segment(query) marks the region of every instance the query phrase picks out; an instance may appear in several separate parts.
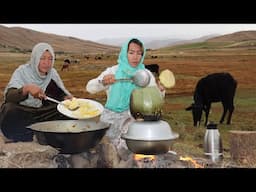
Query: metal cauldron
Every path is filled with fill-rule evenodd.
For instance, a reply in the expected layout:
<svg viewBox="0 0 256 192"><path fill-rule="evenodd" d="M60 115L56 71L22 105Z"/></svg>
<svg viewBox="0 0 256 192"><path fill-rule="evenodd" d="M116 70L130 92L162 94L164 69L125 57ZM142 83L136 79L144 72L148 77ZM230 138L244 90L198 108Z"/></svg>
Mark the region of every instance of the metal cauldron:
<svg viewBox="0 0 256 192"><path fill-rule="evenodd" d="M128 149L137 154L152 155L167 153L169 151L172 144L172 140L173 140L179 137L180 136L176 133L172 131L170 125L166 122L161 120L159 121L137 121L129 125L127 133L122 135L122 139L125 139Z"/></svg>
<svg viewBox="0 0 256 192"><path fill-rule="evenodd" d="M33 124L27 127L28 128L34 131L37 140L39 144L46 145L50 145L58 149L59 149L60 153L67 154L71 154L84 152L94 147L99 143L109 127L109 124L108 124L92 119L88 120L63 120L47 121Z"/></svg>

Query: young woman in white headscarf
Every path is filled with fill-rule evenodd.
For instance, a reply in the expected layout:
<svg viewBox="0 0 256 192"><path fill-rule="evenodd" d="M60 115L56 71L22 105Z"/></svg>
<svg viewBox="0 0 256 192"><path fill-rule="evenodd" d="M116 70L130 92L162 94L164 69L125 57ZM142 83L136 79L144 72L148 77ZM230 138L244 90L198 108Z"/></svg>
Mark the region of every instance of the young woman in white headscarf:
<svg viewBox="0 0 256 192"><path fill-rule="evenodd" d="M100 118L101 121L111 124L109 129L106 134L110 140L114 145L116 147L117 151L121 151L123 149L127 149L125 142L121 137L122 134L126 132L128 128L128 124L134 120L130 113L129 109L130 103L130 98L132 91L138 86L128 81L122 82L115 81L116 79L125 78L130 78L134 75L137 70L143 69L147 70L150 75L150 81L148 86L157 86L155 78L149 70L145 69L145 65L143 63L146 52L142 42L136 38L132 38L125 42L121 49L118 59L118 64L108 68L104 71L96 78L89 81L86 86L86 89L89 93L94 94L101 91L106 91L107 95L107 100L105 105L105 109L102 114Z"/></svg>
<svg viewBox="0 0 256 192"><path fill-rule="evenodd" d="M46 43L39 43L32 49L31 57L28 63L19 66L14 72L4 91L4 102L1 107L0 112L0 128L5 137L15 142L20 141L33 141L33 132L25 127L36 122L60 119L66 119L66 117L59 113L56 108L56 104L43 99L46 95L54 98L58 100L71 99L72 95L65 87L57 71L53 67L55 59L53 47Z"/></svg>

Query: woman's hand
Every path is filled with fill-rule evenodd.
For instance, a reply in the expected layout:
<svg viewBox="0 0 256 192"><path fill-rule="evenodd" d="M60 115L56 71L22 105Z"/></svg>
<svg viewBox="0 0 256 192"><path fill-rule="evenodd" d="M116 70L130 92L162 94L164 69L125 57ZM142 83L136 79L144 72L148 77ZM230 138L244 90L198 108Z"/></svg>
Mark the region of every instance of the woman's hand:
<svg viewBox="0 0 256 192"><path fill-rule="evenodd" d="M23 95L27 95L30 94L35 98L42 99L46 97L46 96L43 90L38 86L34 84L26 84L28 85L24 85L23 88Z"/></svg>
<svg viewBox="0 0 256 192"><path fill-rule="evenodd" d="M115 77L114 74L108 74L109 75L105 75L103 78L102 83L105 85L109 85L115 83L116 79L115 81Z"/></svg>

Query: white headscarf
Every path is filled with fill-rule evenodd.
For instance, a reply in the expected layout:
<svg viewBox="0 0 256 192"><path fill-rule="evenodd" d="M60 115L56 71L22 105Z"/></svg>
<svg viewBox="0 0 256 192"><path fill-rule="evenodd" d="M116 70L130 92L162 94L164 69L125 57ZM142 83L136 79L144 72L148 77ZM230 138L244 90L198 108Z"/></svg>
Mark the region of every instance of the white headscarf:
<svg viewBox="0 0 256 192"><path fill-rule="evenodd" d="M53 48L48 44L46 43L37 43L39 44L35 45L32 51L30 61L26 64L19 66L14 72L6 88L5 87L4 95L6 95L8 89L11 88L20 88L27 84L31 84L32 83L37 85L45 91L47 87L51 80L52 78L56 83L67 95L71 95L70 93L65 87L59 75L56 70L53 67L55 56ZM47 75L41 75L39 71L38 67L42 54L47 50L50 52L53 58L52 64L52 68L48 71ZM34 98L33 96L29 94L28 99L27 99L23 101L19 103L27 106L38 107L42 106L42 101L39 99Z"/></svg>

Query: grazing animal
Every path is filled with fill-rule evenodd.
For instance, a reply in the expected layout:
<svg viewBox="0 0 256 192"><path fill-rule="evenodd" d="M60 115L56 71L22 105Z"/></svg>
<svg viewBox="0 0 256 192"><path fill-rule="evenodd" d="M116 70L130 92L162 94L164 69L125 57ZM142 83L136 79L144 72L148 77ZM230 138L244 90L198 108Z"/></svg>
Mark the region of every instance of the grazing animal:
<svg viewBox="0 0 256 192"><path fill-rule="evenodd" d="M147 64L149 65L145 65L145 68L152 72L154 74L158 76L159 76L159 65L157 64Z"/></svg>
<svg viewBox="0 0 256 192"><path fill-rule="evenodd" d="M202 115L202 111L205 111L205 126L207 125L209 112L211 107L211 102L221 102L223 106L223 112L220 121L221 124L224 121L227 111L230 111L227 120L227 124L230 124L233 111L234 111L234 106L233 102L236 90L237 85L237 81L228 73L214 73L209 75L199 80L196 86L194 93L194 103L190 106L185 109L188 110L192 110L193 119L194 123L194 126L199 126L201 119Z"/></svg>
<svg viewBox="0 0 256 192"><path fill-rule="evenodd" d="M65 59L61 69L62 72L64 69L68 70L69 69L70 61L69 59Z"/></svg>

